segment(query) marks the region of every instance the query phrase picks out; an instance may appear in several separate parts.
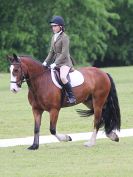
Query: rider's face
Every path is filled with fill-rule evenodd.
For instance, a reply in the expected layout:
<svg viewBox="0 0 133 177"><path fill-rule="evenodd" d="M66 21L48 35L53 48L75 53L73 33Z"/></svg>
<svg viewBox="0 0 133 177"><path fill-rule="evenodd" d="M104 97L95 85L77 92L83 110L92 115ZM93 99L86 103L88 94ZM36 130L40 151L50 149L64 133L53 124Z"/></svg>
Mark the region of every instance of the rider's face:
<svg viewBox="0 0 133 177"><path fill-rule="evenodd" d="M58 25L52 25L53 34L54 33L58 33L60 30L60 26Z"/></svg>

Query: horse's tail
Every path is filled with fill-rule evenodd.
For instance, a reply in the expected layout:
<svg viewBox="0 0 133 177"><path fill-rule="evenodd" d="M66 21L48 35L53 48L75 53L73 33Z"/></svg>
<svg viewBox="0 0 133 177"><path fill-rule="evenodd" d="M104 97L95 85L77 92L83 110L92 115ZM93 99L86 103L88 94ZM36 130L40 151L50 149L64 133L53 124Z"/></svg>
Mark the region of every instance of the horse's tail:
<svg viewBox="0 0 133 177"><path fill-rule="evenodd" d="M113 130L120 130L121 124L121 118L120 111L119 102L118 100L116 88L114 82L112 78L109 74L107 74L110 80L111 84L110 92L108 96L107 101L105 105L105 107L102 112L102 116L103 122L105 129L106 134L108 134Z"/></svg>
<svg viewBox="0 0 133 177"><path fill-rule="evenodd" d="M77 113L82 117L86 117L90 116L94 114L94 110L93 109L85 110L80 109L76 109Z"/></svg>

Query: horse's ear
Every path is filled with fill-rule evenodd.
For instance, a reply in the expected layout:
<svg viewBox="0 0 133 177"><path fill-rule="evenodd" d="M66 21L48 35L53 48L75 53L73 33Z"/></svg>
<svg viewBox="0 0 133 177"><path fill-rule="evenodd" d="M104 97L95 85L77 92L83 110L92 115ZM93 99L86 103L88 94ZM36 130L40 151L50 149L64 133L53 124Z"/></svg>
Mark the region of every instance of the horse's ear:
<svg viewBox="0 0 133 177"><path fill-rule="evenodd" d="M12 56L7 55L6 57L9 62L12 63L13 63L14 59Z"/></svg>
<svg viewBox="0 0 133 177"><path fill-rule="evenodd" d="M19 59L16 54L13 53L13 55L14 61L19 62Z"/></svg>

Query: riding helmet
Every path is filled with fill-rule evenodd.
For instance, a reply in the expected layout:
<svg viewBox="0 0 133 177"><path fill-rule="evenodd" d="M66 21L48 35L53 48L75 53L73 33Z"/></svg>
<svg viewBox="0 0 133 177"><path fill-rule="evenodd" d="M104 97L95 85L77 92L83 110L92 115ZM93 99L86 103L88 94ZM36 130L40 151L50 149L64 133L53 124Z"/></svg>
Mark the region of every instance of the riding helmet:
<svg viewBox="0 0 133 177"><path fill-rule="evenodd" d="M59 26L64 26L65 25L64 20L61 16L54 16L50 22L52 24L50 25L54 24L61 25Z"/></svg>

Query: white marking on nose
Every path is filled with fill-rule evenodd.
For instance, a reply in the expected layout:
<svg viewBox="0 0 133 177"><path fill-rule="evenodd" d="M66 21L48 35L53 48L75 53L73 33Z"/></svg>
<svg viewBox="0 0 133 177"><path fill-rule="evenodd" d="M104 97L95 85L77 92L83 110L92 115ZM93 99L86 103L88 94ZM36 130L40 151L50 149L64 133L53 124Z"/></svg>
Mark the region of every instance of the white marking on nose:
<svg viewBox="0 0 133 177"><path fill-rule="evenodd" d="M17 93L20 89L17 85L16 83L10 83L10 90L15 93ZM17 79L14 75L13 77L13 72L14 66L12 64L10 67L10 70L11 82L16 82L16 78Z"/></svg>
<svg viewBox="0 0 133 177"><path fill-rule="evenodd" d="M10 67L11 80L12 81L16 82L16 78L17 77L13 76L13 72L14 66L12 64Z"/></svg>

